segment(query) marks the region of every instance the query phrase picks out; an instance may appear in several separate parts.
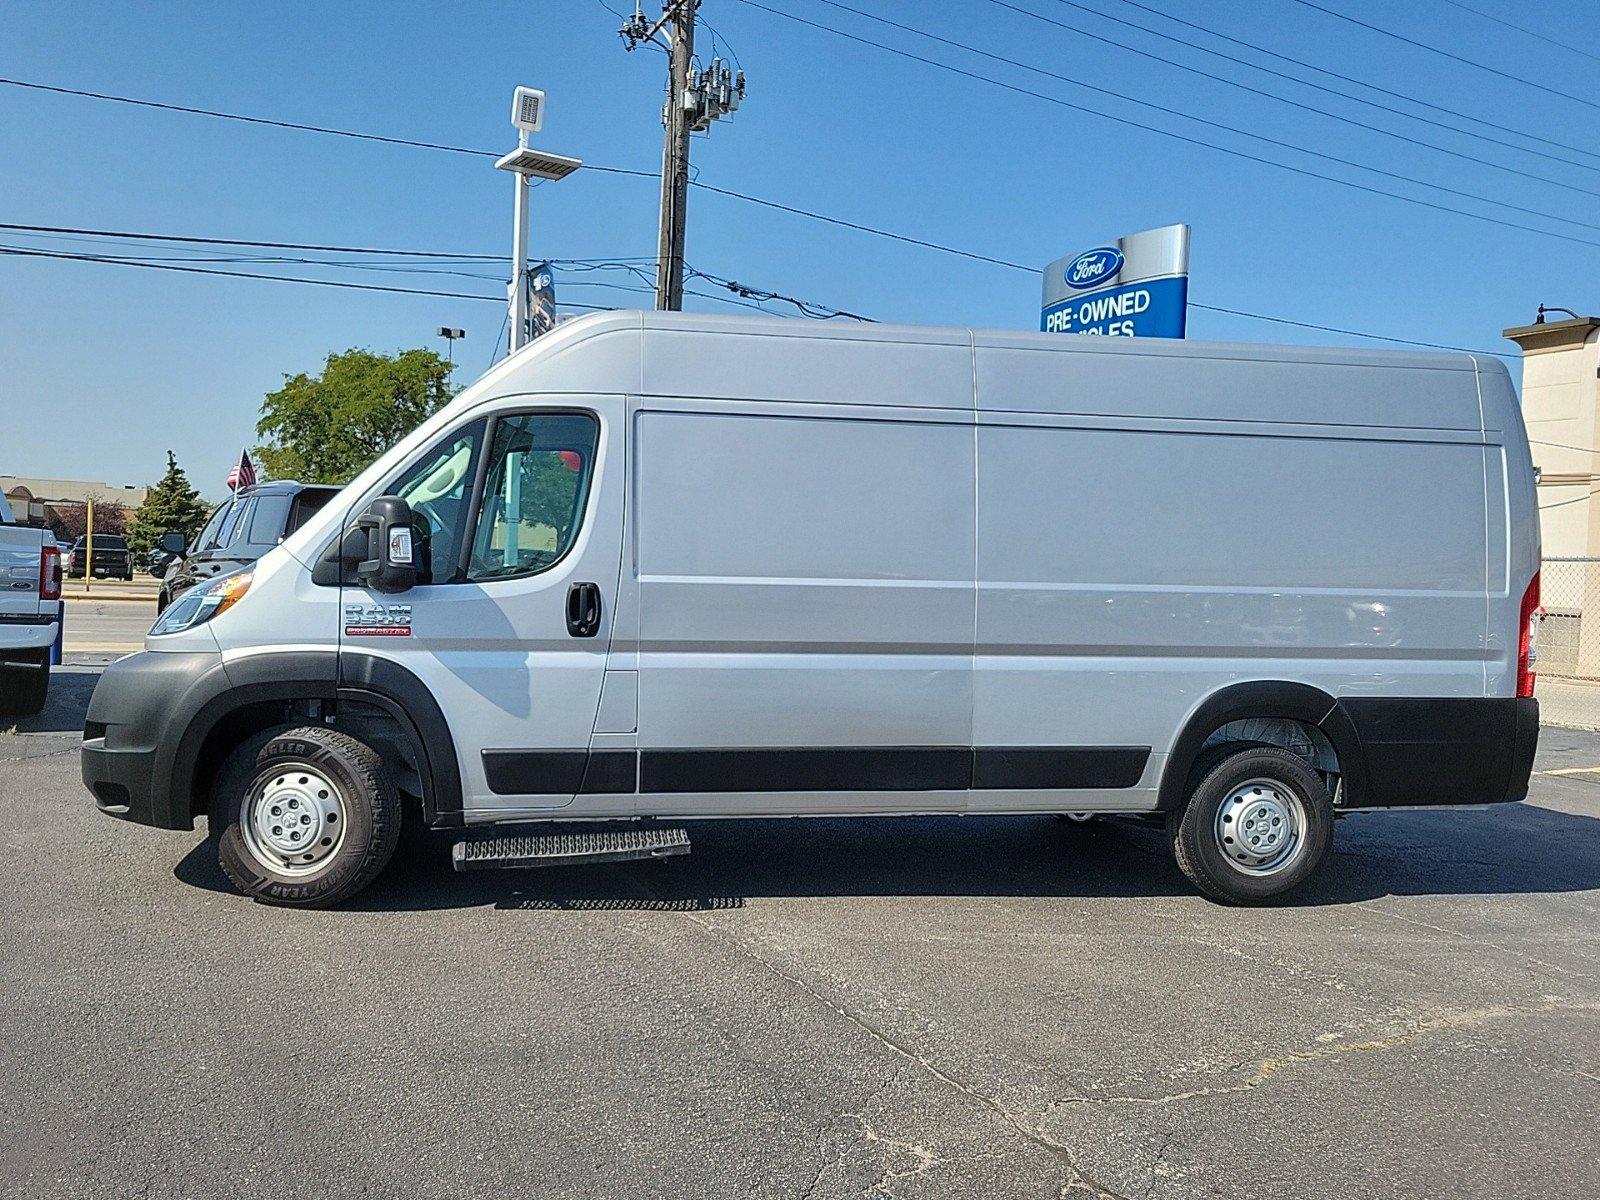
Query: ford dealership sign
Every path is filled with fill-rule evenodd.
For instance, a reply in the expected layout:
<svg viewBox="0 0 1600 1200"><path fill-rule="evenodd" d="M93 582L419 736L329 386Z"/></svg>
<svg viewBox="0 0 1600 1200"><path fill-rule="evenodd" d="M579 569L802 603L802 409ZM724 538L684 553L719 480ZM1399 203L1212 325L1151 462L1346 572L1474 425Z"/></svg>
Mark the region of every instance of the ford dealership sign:
<svg viewBox="0 0 1600 1200"><path fill-rule="evenodd" d="M1041 331L1111 336L1183 338L1186 324L1189 226L1175 225L1122 237L1115 245L1102 245L1052 262L1044 271Z"/></svg>
<svg viewBox="0 0 1600 1200"><path fill-rule="evenodd" d="M1122 269L1125 260L1122 252L1117 247L1101 247L1086 251L1070 261L1064 271L1064 282L1071 288L1081 290L1097 287L1111 279Z"/></svg>

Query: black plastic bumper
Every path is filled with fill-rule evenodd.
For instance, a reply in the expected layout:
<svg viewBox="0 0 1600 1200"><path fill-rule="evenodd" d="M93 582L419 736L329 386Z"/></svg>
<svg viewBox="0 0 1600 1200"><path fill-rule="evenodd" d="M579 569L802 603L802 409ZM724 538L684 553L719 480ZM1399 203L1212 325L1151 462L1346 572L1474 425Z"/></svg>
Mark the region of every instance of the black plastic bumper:
<svg viewBox="0 0 1600 1200"><path fill-rule="evenodd" d="M1352 807L1451 805L1517 801L1526 797L1540 725L1536 698L1345 698L1338 705L1349 717L1357 733L1365 761L1365 782Z"/></svg>
<svg viewBox="0 0 1600 1200"><path fill-rule="evenodd" d="M187 794L178 795L173 786L174 761L197 700L225 689L228 681L217 653L139 653L121 659L106 668L90 701L81 756L82 778L102 812L122 819L163 828L193 829Z"/></svg>

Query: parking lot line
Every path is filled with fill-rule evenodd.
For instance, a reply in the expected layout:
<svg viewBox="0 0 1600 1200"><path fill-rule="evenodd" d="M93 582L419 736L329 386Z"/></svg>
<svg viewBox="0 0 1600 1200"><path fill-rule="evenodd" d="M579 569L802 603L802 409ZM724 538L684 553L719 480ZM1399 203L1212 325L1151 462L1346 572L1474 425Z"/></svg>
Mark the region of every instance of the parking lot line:
<svg viewBox="0 0 1600 1200"><path fill-rule="evenodd" d="M1600 773L1600 766L1588 766L1545 770L1536 772L1536 774L1548 776L1559 776L1576 775L1592 773Z"/></svg>

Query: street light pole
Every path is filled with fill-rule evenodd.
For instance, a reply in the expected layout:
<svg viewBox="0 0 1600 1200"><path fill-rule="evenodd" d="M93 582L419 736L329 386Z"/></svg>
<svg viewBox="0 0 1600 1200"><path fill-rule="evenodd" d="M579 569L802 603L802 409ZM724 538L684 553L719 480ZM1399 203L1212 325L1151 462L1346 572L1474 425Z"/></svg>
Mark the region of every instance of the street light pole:
<svg viewBox="0 0 1600 1200"><path fill-rule="evenodd" d="M510 323L509 350L513 353L528 342L528 307L527 264L529 181L526 175L517 172L514 176L515 199L514 203L513 272L510 287Z"/></svg>
<svg viewBox="0 0 1600 1200"><path fill-rule="evenodd" d="M515 185L513 248L513 267L508 301L509 321L508 341L510 353L520 349L530 340L528 270L528 225L529 187L531 178L555 180L564 178L582 166L581 160L530 149L527 136L541 128L545 104L544 92L518 86L513 97L512 123L519 131L519 148L496 161L496 167L513 173Z"/></svg>

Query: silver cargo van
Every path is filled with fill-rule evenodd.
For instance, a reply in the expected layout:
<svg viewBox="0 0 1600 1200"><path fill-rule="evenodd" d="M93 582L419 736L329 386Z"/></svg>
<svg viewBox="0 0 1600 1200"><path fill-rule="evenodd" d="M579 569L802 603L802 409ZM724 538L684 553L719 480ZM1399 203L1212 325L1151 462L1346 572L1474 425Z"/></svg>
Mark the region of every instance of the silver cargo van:
<svg viewBox="0 0 1600 1200"><path fill-rule="evenodd" d="M1240 903L1272 899L1303 881L1327 856L1336 815L1359 808L1510 801L1525 796L1537 733L1530 638L1540 567L1534 479L1518 403L1504 366L1472 356L1109 339L631 312L574 319L503 362L366 470L307 524L247 570L198 585L165 610L140 652L108 668L91 702L82 754L84 781L107 814L174 829L206 815L223 866L242 891L278 904L333 904L367 885L392 855L405 815L460 832L458 868L670 854L688 848L679 818L940 813L1116 813L1163 824L1182 870L1207 894Z"/></svg>

